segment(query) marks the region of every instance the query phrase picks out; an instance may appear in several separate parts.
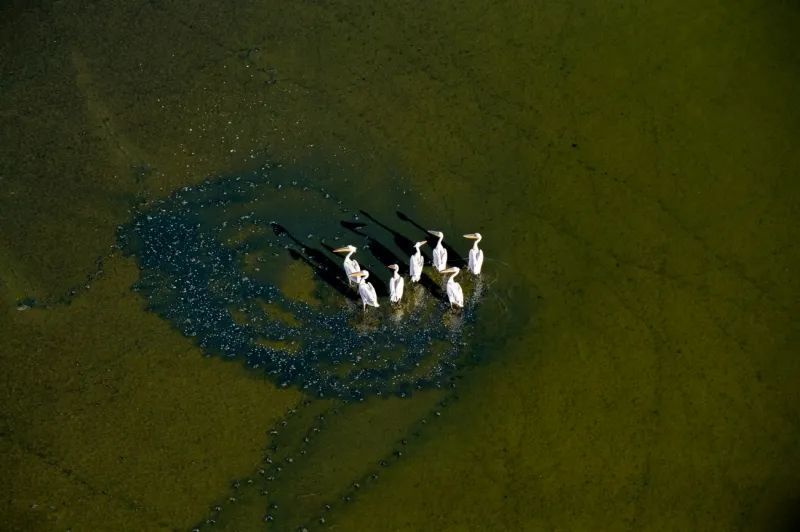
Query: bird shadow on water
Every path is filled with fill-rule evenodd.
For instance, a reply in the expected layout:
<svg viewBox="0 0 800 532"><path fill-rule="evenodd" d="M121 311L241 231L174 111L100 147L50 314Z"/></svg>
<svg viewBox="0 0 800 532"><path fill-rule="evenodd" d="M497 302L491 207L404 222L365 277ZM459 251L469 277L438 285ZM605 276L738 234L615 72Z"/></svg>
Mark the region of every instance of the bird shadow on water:
<svg viewBox="0 0 800 532"><path fill-rule="evenodd" d="M424 233L429 245L432 245L437 241L429 234L427 229L412 218L406 214L398 210L396 213L397 217L401 220L409 223ZM443 247L447 250L450 264L461 266L466 264L465 259L453 248L445 241L442 242ZM430 259L430 256L426 254L426 259Z"/></svg>
<svg viewBox="0 0 800 532"><path fill-rule="evenodd" d="M296 177L303 174L289 167L265 166L253 172L211 179L142 208L118 233L119 247L138 262L141 276L133 288L147 300L147 306L210 355L240 360L248 367L263 374L277 386L301 389L307 398L286 413L268 432L263 462L244 478L233 480L227 498L211 504L208 514L197 522L195 529L251 529L264 520L275 529L288 530L329 523L338 507L354 502L362 491L380 481L384 469L401 460L414 443L424 436L458 397L458 383L464 373L503 349L504 342L515 336L527 313L522 289L508 290L509 298L490 297L500 277L461 278L467 300L463 309L451 312L440 287L427 273L420 284L409 286L403 302L362 312L330 242L355 243L359 249L357 257L372 272L383 296L388 263L400 263L412 238L360 210L369 222L334 222L347 213L357 220L359 211L349 210L329 191ZM289 278L317 294L316 303L298 299L284 288L293 263L309 270L308 280ZM276 307L292 319L277 319L270 310ZM296 347L290 351L280 345L289 339ZM374 213L377 206L362 205Z"/></svg>
<svg viewBox="0 0 800 532"><path fill-rule="evenodd" d="M270 225L275 235L281 237L285 237L297 246L297 248L287 248L291 258L295 260L299 260L303 262L312 269L317 277L343 296L354 301L357 299L356 294L343 279L340 266L319 250L302 243L298 238L294 236L283 226L276 222L271 222Z"/></svg>

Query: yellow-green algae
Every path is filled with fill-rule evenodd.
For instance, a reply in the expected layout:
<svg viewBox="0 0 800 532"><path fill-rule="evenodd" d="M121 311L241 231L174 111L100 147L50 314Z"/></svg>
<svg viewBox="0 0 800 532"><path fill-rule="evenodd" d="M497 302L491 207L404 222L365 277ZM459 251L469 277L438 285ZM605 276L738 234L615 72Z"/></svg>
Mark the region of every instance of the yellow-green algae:
<svg viewBox="0 0 800 532"><path fill-rule="evenodd" d="M288 160L320 156L359 163L364 193L381 184L380 174L406 174L440 209L443 226L483 232L489 267L521 278L541 296L529 328L489 365L468 374L455 402L397 464L325 523L339 530L512 529L769 529L778 526L800 491L798 311L798 112L790 102L800 75L793 34L800 18L794 4L703 1L638 4L587 2L371 2L238 3L230 8L207 2L48 3L3 7L0 197L2 463L8 487L0 503L3 526L13 530L186 529L227 493L227 482L258 467L267 427L300 398L292 390L275 390L237 365L207 358L145 309L129 288L138 275L132 263L112 255L103 275L68 306L17 311L18 298L57 299L79 286L109 248L131 205L237 167L253 152Z"/></svg>

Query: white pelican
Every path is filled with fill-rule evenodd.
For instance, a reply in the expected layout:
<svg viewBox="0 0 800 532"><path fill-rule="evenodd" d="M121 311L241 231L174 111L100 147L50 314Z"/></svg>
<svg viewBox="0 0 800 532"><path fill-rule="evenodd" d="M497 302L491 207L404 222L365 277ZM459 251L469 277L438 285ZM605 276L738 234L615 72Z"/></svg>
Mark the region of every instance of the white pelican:
<svg viewBox="0 0 800 532"><path fill-rule="evenodd" d="M414 244L416 251L410 258L410 272L411 282L418 282L422 273L424 260L419 247L428 243L425 241L419 241Z"/></svg>
<svg viewBox="0 0 800 532"><path fill-rule="evenodd" d="M348 282L351 286L353 281L350 276L354 273L361 271L359 263L355 260L350 258L357 250L356 246L350 245L332 250L336 253L347 253L343 263L344 270L348 279Z"/></svg>
<svg viewBox="0 0 800 532"><path fill-rule="evenodd" d="M456 267L452 267L442 271L443 274L452 274L452 276L447 280L446 289L448 297L451 307L456 306L463 309L463 290L459 283L453 280L460 271L460 268Z"/></svg>
<svg viewBox="0 0 800 532"><path fill-rule="evenodd" d="M361 297L364 311L366 310L366 306L369 305L375 307L379 307L375 290L372 284L368 282L369 272L365 270L352 273L350 277L355 278L358 283L358 290Z"/></svg>
<svg viewBox="0 0 800 532"><path fill-rule="evenodd" d="M477 247L483 236L480 233L464 234L465 238L476 240L475 241L469 253L468 262L468 270L475 275L480 275L484 256L483 251Z"/></svg>
<svg viewBox="0 0 800 532"><path fill-rule="evenodd" d="M390 299L392 303L398 303L402 298L404 287L404 279L399 273L399 267L396 263L388 266L388 268L393 270L394 274L390 280Z"/></svg>
<svg viewBox="0 0 800 532"><path fill-rule="evenodd" d="M428 232L439 239L433 250L433 265L439 272L443 272L447 267L447 250L443 247L442 242L444 236L442 232L430 230Z"/></svg>

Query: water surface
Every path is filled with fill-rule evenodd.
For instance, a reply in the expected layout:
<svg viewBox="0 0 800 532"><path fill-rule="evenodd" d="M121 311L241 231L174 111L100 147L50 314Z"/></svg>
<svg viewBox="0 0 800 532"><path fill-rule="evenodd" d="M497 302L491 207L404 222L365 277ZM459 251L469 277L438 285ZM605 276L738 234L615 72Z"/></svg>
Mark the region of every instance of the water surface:
<svg viewBox="0 0 800 532"><path fill-rule="evenodd" d="M799 22L797 7L788 3L655 2L645 5L590 2L419 2L242 2L230 7L198 2L8 3L1 8L0 309L0 447L8 490L0 502L3 529L24 530L292 529L295 525L343 530L588 529L773 529L791 524L800 494L798 311L798 115L791 103L800 73L793 33ZM481 326L499 328L486 356L453 374L457 386L360 402L311 401L300 386L281 387L240 361L212 356L157 314L134 287L141 278L139 263L117 250L118 226L130 223L137 210L214 177L252 169L267 160L303 167L318 183L347 181L356 208L379 196L377 218L393 220L404 189L465 254L457 234L481 231L496 304ZM260 495L266 474L269 457L291 458L270 494ZM315 283L308 268L288 271L299 295ZM303 438L316 427L320 436L305 448ZM511 330L506 312L525 318ZM523 302L501 305L521 293Z"/></svg>

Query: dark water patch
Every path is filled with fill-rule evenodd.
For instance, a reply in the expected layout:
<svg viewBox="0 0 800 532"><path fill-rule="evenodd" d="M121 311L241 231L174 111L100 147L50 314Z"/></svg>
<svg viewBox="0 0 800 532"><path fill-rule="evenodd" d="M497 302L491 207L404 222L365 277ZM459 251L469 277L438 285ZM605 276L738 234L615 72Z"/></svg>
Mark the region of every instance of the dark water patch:
<svg viewBox="0 0 800 532"><path fill-rule="evenodd" d="M361 223L358 212L368 209L375 213L379 205L362 205L352 210L330 191L316 186L299 171L271 164L256 171L209 180L196 187L186 187L136 213L132 221L119 229L119 244L126 254L136 257L142 273L134 288L148 300L148 307L196 342L207 354L242 360L250 367L265 372L278 386L296 386L316 396L356 398L379 394L402 394L439 385L442 379L454 371L479 313L478 297L470 297L470 282L462 276L468 299L464 309L454 314L446 303L438 272L426 272L420 287L409 284L405 301L395 309L387 300L388 263L401 263L414 249L399 249L413 238L371 216ZM383 306L363 312L355 290L346 283L341 259L331 249L351 242L359 248L355 257L369 273ZM272 319L265 305L291 317L291 321ZM292 261L311 270L307 276L291 268ZM292 285L310 296L302 299L286 288Z"/></svg>
<svg viewBox="0 0 800 532"><path fill-rule="evenodd" d="M767 517L767 526L764 528L770 530L777 532L795 532L800 530L800 495L796 495L800 490L796 490L794 496L781 501L773 510L772 514Z"/></svg>
<svg viewBox="0 0 800 532"><path fill-rule="evenodd" d="M412 204L397 218L375 214L386 211L380 196L363 195L358 209L347 207L341 196L318 185L295 169L270 164L255 171L208 180L197 187L187 187L137 212L130 223L119 228L119 247L138 261L142 274L133 288L145 297L151 309L200 346L207 355L241 360L249 367L266 374L277 386L294 386L306 391L309 397L269 429L263 464L247 478L233 479L227 498L213 503L207 516L198 522L197 528L247 529L263 521L282 529L324 524L333 510L354 500L360 492L379 481L381 470L401 460L406 446L417 440L430 422L438 419L446 405L453 401L459 372L502 350L503 343L514 336L527 318L522 290L487 289L500 279L495 271L476 279L465 272L458 279L465 290L465 309L451 311L442 288L443 276L428 266L418 284L407 283L403 304L394 307L388 300L389 263L401 264L407 277L407 258L413 251L413 242L429 235L417 220L426 217ZM382 306L363 311L355 289L347 284L340 257L332 249L353 243L358 249L355 257L370 273Z"/></svg>

